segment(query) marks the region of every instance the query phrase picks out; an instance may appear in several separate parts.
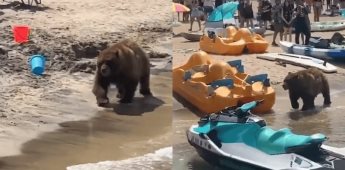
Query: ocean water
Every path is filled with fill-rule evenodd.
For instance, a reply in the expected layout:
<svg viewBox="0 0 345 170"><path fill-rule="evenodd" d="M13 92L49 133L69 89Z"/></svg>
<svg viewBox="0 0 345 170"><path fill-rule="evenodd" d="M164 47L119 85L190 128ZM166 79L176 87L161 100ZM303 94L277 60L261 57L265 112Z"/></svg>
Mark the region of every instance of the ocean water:
<svg viewBox="0 0 345 170"><path fill-rule="evenodd" d="M67 167L67 170L170 170L172 167L172 147L167 147L158 150L152 153L145 154L145 155L117 161L105 161L94 163L90 163L71 166Z"/></svg>

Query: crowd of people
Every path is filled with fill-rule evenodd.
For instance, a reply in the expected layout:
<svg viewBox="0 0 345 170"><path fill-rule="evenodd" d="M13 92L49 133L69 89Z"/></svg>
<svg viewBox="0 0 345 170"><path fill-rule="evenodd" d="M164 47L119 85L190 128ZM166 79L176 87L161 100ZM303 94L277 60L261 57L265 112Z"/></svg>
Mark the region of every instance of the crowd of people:
<svg viewBox="0 0 345 170"><path fill-rule="evenodd" d="M272 46L278 46L276 39L279 33L280 40L284 40L287 41L287 37L289 37L289 41L292 41L292 29L294 26L295 34L295 43L299 44L300 35L303 34L302 37L303 44L309 44L310 35L310 21L308 15L310 13L310 9L307 3L302 0L283 0L283 2L280 0L274 0L274 5L268 0L259 0L258 3L257 15L256 19L260 28L264 27L264 28L268 29L268 23L272 25L274 33L273 38ZM246 27L254 27L253 22L254 18L254 14L252 4L250 0L239 0L238 11L239 23L239 27L244 27L244 23L246 23ZM321 0L314 0L313 3L314 10L318 10ZM314 21L319 21L318 18Z"/></svg>
<svg viewBox="0 0 345 170"><path fill-rule="evenodd" d="M192 10L189 12L183 13L183 21L187 22L190 21L190 27L189 31L192 31L194 20L198 23L200 31L201 29L201 21L206 19L212 12L216 8L224 3L231 1L239 1L238 10L238 17L239 27L244 27L253 28L255 25L261 28L272 29L274 30L272 46L276 46L278 45L275 41L279 33L280 40L292 41L292 33L293 27L295 32L295 43L299 44L300 36L303 44L308 44L311 36L310 29L310 22L308 14L313 10L314 14L314 22L319 22L321 13L324 8L324 5L326 5L326 9L330 9L332 5L336 5L338 4L345 7L345 0L326 0L326 4L325 4L325 0L258 0L258 6L256 14L254 12L251 0L176 0L176 2L185 5ZM257 24L253 25L256 19Z"/></svg>

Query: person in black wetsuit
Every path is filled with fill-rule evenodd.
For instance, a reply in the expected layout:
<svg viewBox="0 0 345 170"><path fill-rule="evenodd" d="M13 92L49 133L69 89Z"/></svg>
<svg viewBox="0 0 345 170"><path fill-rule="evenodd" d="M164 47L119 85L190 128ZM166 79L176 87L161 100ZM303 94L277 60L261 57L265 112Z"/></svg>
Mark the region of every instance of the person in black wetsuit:
<svg viewBox="0 0 345 170"><path fill-rule="evenodd" d="M310 29L310 22L308 14L309 13L308 8L304 5L303 0L297 0L296 7L294 10L294 15L293 13L295 32L295 43L298 44L299 44L299 38L302 32L305 36L305 40L304 44L307 45L309 44L309 40L311 36Z"/></svg>

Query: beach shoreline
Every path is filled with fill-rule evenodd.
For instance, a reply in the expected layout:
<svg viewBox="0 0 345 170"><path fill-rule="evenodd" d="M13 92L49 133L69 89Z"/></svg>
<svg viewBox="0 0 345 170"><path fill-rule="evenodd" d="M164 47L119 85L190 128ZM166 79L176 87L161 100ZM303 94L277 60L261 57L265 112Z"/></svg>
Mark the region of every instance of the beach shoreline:
<svg viewBox="0 0 345 170"><path fill-rule="evenodd" d="M115 2L108 0L100 2L91 0L83 1L79 0L67 1L67 0L56 2L52 0L47 0L37 7L30 8L18 6L19 1L8 1L0 2L0 57L2 61L0 65L1 106L0 113L0 145L4 148L0 152L0 158L23 154L23 145L50 132L58 131L62 128L61 123L68 121L85 121L97 116L103 108L97 107L95 98L91 92L96 66L95 58L98 52L112 44L128 38L137 42L150 56L153 81L156 81L154 77L167 77L171 71L172 57L169 47L171 40L170 6L162 7L158 1L119 1ZM33 54L43 54L47 61L45 74L41 76L32 75L27 61ZM29 42L19 45L13 41L12 28L17 25L26 25L30 27L30 33ZM152 137L163 137L162 143L137 152L137 154L145 154L163 147L172 146L168 142L164 143L167 139L170 125L166 124L161 129L157 129ZM161 90L153 90L159 96L163 97L165 104L157 108L164 107L163 111L171 106L168 97L169 93ZM132 142L142 139L135 138L135 134L130 134ZM141 3L152 6L152 9L148 10ZM153 82L158 89L163 84ZM142 117L151 117L148 113ZM146 121L155 121L150 118ZM129 128L135 128L134 124ZM143 145L146 141L141 141ZM118 157L124 159L128 157ZM165 119L169 119L169 115Z"/></svg>

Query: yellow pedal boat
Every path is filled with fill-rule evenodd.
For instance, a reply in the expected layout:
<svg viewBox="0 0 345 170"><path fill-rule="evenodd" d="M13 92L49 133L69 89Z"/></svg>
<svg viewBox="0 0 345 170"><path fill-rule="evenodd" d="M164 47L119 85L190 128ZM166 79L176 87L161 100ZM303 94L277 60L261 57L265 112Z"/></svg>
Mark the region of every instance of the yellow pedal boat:
<svg viewBox="0 0 345 170"><path fill-rule="evenodd" d="M243 65L241 65L241 60L229 61L231 62L214 61L205 51L200 51L193 54L189 59L186 64L173 69L173 91L203 112L208 114L220 111L226 107L240 105L244 103L256 100L264 100L263 103L253 110L254 113L265 113L271 110L275 102L275 91L270 85L269 80L266 74L251 76L243 72Z"/></svg>
<svg viewBox="0 0 345 170"><path fill-rule="evenodd" d="M237 41L234 41L230 38L222 38L218 36L213 37L215 38L210 38L206 35L203 35L200 40L200 49L207 52L214 54L227 55L240 55L242 54L246 44L245 45L245 41L241 39Z"/></svg>
<svg viewBox="0 0 345 170"><path fill-rule="evenodd" d="M213 36L207 35L202 35L199 43L200 49L206 52L214 54L227 55L241 55L244 51L245 47L249 53L265 53L269 45L267 41L263 37L258 34L253 33L247 28L241 28L237 30L237 28L233 26L228 26L224 31L225 35L217 35L216 32Z"/></svg>
<svg viewBox="0 0 345 170"><path fill-rule="evenodd" d="M233 37L234 41L239 41L237 40L243 39L244 40L246 44L246 48L247 48L249 53L265 53L269 45L267 41L260 35L255 33L253 33L247 28L240 28Z"/></svg>

